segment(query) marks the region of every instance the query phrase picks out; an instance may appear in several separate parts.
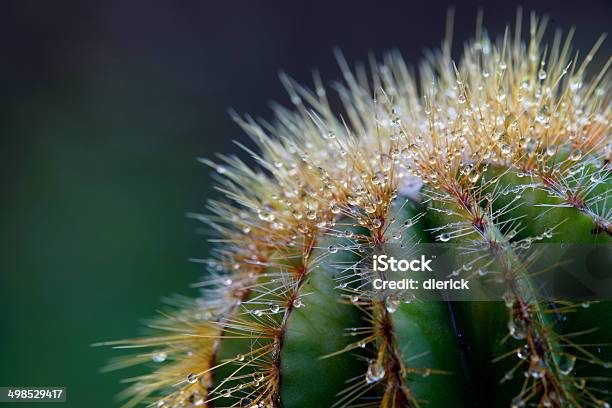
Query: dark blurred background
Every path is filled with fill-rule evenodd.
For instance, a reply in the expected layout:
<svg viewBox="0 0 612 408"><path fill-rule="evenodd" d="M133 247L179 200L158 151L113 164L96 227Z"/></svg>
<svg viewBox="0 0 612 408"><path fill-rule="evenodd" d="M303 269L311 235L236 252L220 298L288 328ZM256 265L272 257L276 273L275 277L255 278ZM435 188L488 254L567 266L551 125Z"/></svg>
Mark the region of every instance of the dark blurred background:
<svg viewBox="0 0 612 408"><path fill-rule="evenodd" d="M13 1L0 2L0 137L1 143L0 386L68 386L68 407L112 407L124 373L99 374L98 370L116 351L90 347L90 343L139 335L142 319L154 315L163 295L195 293L187 287L204 272L186 259L206 256L207 244L196 223L184 217L187 211L203 211L206 198L214 196L209 169L195 162L197 157L238 151L231 140L246 140L227 115L228 107L270 119L269 101L289 102L276 75L282 69L302 83L310 83L312 69L316 67L327 81L340 77L331 48L338 45L350 62L366 59L369 50L379 54L394 47L400 49L408 61L417 62L424 49L438 46L444 34L445 14L450 4L440 1L355 2L163 1ZM575 46L585 51L612 22L612 1L523 2L524 9L550 14L552 27L577 27ZM517 3L466 1L456 6L455 29L456 46L472 35L478 6L483 8L488 31L497 36L514 20ZM609 40L600 54L598 64L608 58L611 49Z"/></svg>

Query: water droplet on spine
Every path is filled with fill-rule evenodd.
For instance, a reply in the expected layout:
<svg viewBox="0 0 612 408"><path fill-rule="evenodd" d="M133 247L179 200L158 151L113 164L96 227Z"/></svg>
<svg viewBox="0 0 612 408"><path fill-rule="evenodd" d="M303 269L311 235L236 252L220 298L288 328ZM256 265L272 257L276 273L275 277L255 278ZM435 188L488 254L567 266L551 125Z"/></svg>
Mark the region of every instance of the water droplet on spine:
<svg viewBox="0 0 612 408"><path fill-rule="evenodd" d="M381 364L374 361L368 367L366 374L366 382L369 384L374 383L384 378L385 374L385 369Z"/></svg>
<svg viewBox="0 0 612 408"><path fill-rule="evenodd" d="M572 161L577 161L581 159L582 157L582 151L579 149L574 149L569 156L569 159Z"/></svg>
<svg viewBox="0 0 612 408"><path fill-rule="evenodd" d="M560 356L559 361L559 370L561 375L569 375L573 369L575 365L576 360L576 356L564 354Z"/></svg>
<svg viewBox="0 0 612 408"><path fill-rule="evenodd" d="M198 381L198 376L194 373L189 373L187 377L187 382L191 384L193 384Z"/></svg>
<svg viewBox="0 0 612 408"><path fill-rule="evenodd" d="M394 295L390 295L386 298L385 303L385 307L388 313L394 313L397 309L400 303L399 299Z"/></svg>
<svg viewBox="0 0 612 408"><path fill-rule="evenodd" d="M196 391L189 397L189 401L193 407L199 407L204 405L205 400L203 396L197 391Z"/></svg>
<svg viewBox="0 0 612 408"><path fill-rule="evenodd" d="M451 239L450 234L446 233L443 233L438 236L438 240L442 242L447 242Z"/></svg>
<svg viewBox="0 0 612 408"><path fill-rule="evenodd" d="M158 363L160 363L166 360L167 359L167 355L165 352L161 351L162 352L157 352L152 355L152 361Z"/></svg>
<svg viewBox="0 0 612 408"><path fill-rule="evenodd" d="M511 336L515 339L520 340L525 338L527 333L525 324L523 320L519 319L511 320L508 324L508 329Z"/></svg>
<svg viewBox="0 0 612 408"><path fill-rule="evenodd" d="M508 144L502 144L500 149L502 154L508 156L506 155L510 155L512 151L512 147Z"/></svg>
<svg viewBox="0 0 612 408"><path fill-rule="evenodd" d="M545 70L544 69L540 69L538 73L538 78L541 80L545 80L547 78L547 74Z"/></svg>
<svg viewBox="0 0 612 408"><path fill-rule="evenodd" d="M502 297L507 308L512 308L514 304L515 300L515 297L513 293L509 291L507 291Z"/></svg>

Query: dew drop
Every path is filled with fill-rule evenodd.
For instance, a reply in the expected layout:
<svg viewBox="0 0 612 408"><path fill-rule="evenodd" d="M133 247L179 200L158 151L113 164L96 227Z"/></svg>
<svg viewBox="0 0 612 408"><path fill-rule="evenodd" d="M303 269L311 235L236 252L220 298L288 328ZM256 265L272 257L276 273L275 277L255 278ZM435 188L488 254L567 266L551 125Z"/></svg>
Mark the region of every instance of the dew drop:
<svg viewBox="0 0 612 408"><path fill-rule="evenodd" d="M374 361L368 367L366 374L366 382L369 384L374 383L384 378L385 374L385 370L381 364Z"/></svg>
<svg viewBox="0 0 612 408"><path fill-rule="evenodd" d="M447 242L451 239L450 234L446 233L442 233L437 237L439 241L443 242Z"/></svg>
<svg viewBox="0 0 612 408"><path fill-rule="evenodd" d="M575 365L576 360L576 356L572 355L562 354L559 361L559 366L560 374L563 375L569 375L573 369Z"/></svg>
<svg viewBox="0 0 612 408"><path fill-rule="evenodd" d="M572 161L577 161L581 159L582 157L582 151L579 149L574 149L569 156L569 159Z"/></svg>
<svg viewBox="0 0 612 408"><path fill-rule="evenodd" d="M380 228L382 225L382 221L379 219L377 218L372 221L372 226L375 228Z"/></svg>
<svg viewBox="0 0 612 408"><path fill-rule="evenodd" d="M385 303L385 307L388 313L394 313L397 309L400 303L399 299L394 295L390 295L386 298Z"/></svg>
<svg viewBox="0 0 612 408"><path fill-rule="evenodd" d="M159 352L157 352L152 355L152 361L156 363L160 363L166 360L167 359L167 355L165 352L161 351Z"/></svg>
<svg viewBox="0 0 612 408"><path fill-rule="evenodd" d="M371 180L372 184L377 185L381 184L382 183L382 179L377 175L375 175L371 177Z"/></svg>
<svg viewBox="0 0 612 408"><path fill-rule="evenodd" d="M401 232L397 231L396 231L392 234L392 238L396 240L398 240L402 238L402 236Z"/></svg>
<svg viewBox="0 0 612 408"><path fill-rule="evenodd" d="M189 400L191 404L191 406L195 407L199 407L204 405L205 401L204 397L197 391L195 391L189 398Z"/></svg>
<svg viewBox="0 0 612 408"><path fill-rule="evenodd" d="M297 297L293 302L293 306L296 308L300 308L305 306L305 305L301 299L301 298Z"/></svg>
<svg viewBox="0 0 612 408"><path fill-rule="evenodd" d="M518 358L522 360L524 360L528 357L529 353L529 350L527 346L522 346L524 347L519 348L516 353Z"/></svg>
<svg viewBox="0 0 612 408"><path fill-rule="evenodd" d="M471 183L475 183L479 180L480 176L480 173L476 172L472 172L468 178Z"/></svg>
<svg viewBox="0 0 612 408"><path fill-rule="evenodd" d="M525 324L523 320L519 319L516 319L508 323L508 327L510 335L515 339L520 340L525 338L527 334L527 332Z"/></svg>
<svg viewBox="0 0 612 408"><path fill-rule="evenodd" d="M277 304L272 303L271 305L270 303L270 307L269 309L271 313L275 314L279 312L280 308L281 307Z"/></svg>
<svg viewBox="0 0 612 408"><path fill-rule="evenodd" d="M509 291L508 291L502 296L506 307L508 308L512 308L514 304L515 298L515 296Z"/></svg>
<svg viewBox="0 0 612 408"><path fill-rule="evenodd" d="M541 80L545 80L547 78L547 74L545 70L544 69L540 69L538 73L538 78Z"/></svg>
<svg viewBox="0 0 612 408"><path fill-rule="evenodd" d="M244 397L240 399L239 404L240 407L250 407L252 403L252 401L251 399L247 397Z"/></svg>
<svg viewBox="0 0 612 408"><path fill-rule="evenodd" d="M198 376L196 374L192 373L189 373L187 377L187 382L191 384L193 384L198 381Z"/></svg>
<svg viewBox="0 0 612 408"><path fill-rule="evenodd" d="M510 154L512 151L512 149L510 145L508 144L502 144L500 149L502 154L506 155L510 155Z"/></svg>
<svg viewBox="0 0 612 408"><path fill-rule="evenodd" d="M338 252L338 247L335 245L330 245L328 248L328 252L332 254L334 254Z"/></svg>
<svg viewBox="0 0 612 408"><path fill-rule="evenodd" d="M236 361L240 362L244 361L245 357L243 354L237 354L236 357Z"/></svg>

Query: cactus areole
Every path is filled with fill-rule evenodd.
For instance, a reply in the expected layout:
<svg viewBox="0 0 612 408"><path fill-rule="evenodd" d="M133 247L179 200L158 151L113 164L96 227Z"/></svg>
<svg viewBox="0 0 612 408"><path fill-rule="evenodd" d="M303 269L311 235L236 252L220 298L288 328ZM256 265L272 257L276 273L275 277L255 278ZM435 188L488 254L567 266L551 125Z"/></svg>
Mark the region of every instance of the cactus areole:
<svg viewBox="0 0 612 408"><path fill-rule="evenodd" d="M612 330L609 298L612 243L610 58L596 69L590 65L604 38L590 50L572 51L570 35L557 34L549 45L543 43L546 21L533 15L523 23L520 13L515 27L492 41L478 23L475 38L465 43L462 54L453 59L448 41L413 70L394 51L365 69L352 70L338 53L344 81L333 88L343 105L332 111L323 82L315 75L313 87L304 87L281 75L293 108L275 107L275 122L265 122L235 115L234 119L258 146L248 150L255 165L230 155L202 161L214 168L221 199L210 201L206 215L195 215L214 231L214 245L196 300L181 299L151 325L151 336L111 344L138 351L112 363L110 369L144 363L148 371L133 379L123 395L127 408L142 403L155 407L288 407L609 407L612 396L610 377ZM542 285L541 277L553 270L559 272L553 285Z"/></svg>

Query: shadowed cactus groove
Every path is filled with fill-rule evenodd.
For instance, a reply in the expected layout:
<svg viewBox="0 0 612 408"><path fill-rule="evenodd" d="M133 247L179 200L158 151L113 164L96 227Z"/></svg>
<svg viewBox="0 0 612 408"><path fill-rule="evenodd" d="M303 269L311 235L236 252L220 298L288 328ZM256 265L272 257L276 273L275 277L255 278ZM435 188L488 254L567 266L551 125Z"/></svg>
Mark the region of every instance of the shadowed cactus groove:
<svg viewBox="0 0 612 408"><path fill-rule="evenodd" d="M571 49L572 34L556 33L551 44L542 44L547 21L532 14L525 25L519 12L516 25L495 41L489 38L478 20L475 38L465 43L461 57L452 61L449 38L414 70L395 51L354 70L338 55L344 81L334 87L342 104L341 112L333 112L321 79L315 75L313 90L281 76L294 108L275 107L274 123L234 115L235 120L257 145L255 151L245 148L257 163L254 167L233 156L219 156L218 161L201 160L216 169L217 188L226 198L209 202L207 215L193 215L215 231L215 243L198 299L176 299L170 311L151 322L151 336L109 344L138 351L110 363L110 370L143 363L151 365L150 373L131 379L123 395L126 408L142 402L154 407L514 407L610 407L610 303L587 303L543 300L529 268L534 261L527 249L540 242L610 244L612 234L610 108L610 59L596 72L588 67L604 38L583 54ZM498 301L466 302L424 300L420 291L373 290L373 280L390 277L372 267L373 255L408 256L423 244L454 244L451 275L470 277L476 285L489 279L504 290Z"/></svg>

